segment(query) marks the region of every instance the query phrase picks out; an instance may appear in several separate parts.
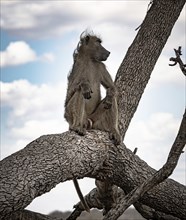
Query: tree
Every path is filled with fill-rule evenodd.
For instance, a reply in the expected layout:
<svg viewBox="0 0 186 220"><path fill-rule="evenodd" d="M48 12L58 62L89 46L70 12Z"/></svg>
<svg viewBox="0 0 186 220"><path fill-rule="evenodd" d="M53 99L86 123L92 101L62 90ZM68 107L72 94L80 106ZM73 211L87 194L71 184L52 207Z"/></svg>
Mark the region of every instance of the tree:
<svg viewBox="0 0 186 220"><path fill-rule="evenodd" d="M140 213L147 219L186 219L186 188L177 182L167 178L174 168L184 145L186 141L185 132L185 117L184 115L179 132L171 151L167 162L163 168L157 172L132 152L123 144L117 147L113 146L108 137L107 133L94 130L89 131L83 138L72 132L68 131L61 134L45 135L35 140L29 144L23 149L4 159L0 163L0 219L14 219L18 215L24 216L25 213L24 208L30 204L33 199L49 191L59 183L74 178L90 177L103 181L107 181L111 184L117 185L120 189L116 189L118 195L116 209L112 208L103 219L116 219L128 205L133 204ZM118 71L115 82L120 96L119 103L119 109L120 115L119 122L119 126L123 139L149 79L152 71L158 58L185 3L185 0L153 0L150 8L143 22ZM86 197L88 203L90 207L102 208L104 206L99 199L97 189L93 189ZM82 210L81 204L77 204L74 216L79 214ZM46 215L39 218L42 219L47 219Z"/></svg>

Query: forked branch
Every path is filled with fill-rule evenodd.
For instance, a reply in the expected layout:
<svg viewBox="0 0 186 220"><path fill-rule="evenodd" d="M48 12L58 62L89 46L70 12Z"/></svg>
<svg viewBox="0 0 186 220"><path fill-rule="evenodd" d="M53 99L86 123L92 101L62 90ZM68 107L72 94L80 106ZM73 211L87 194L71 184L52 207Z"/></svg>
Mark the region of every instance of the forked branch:
<svg viewBox="0 0 186 220"><path fill-rule="evenodd" d="M123 198L121 199L117 199L120 201L117 201L117 206L108 212L108 213L104 218L104 220L114 220L118 218L128 207L140 199L147 191L151 189L155 186L162 182L170 176L174 170L176 166L183 149L186 143L186 111L185 111L177 136L174 143L173 144L168 157L167 161L163 167L158 171L150 178L148 179L138 187L133 190Z"/></svg>
<svg viewBox="0 0 186 220"><path fill-rule="evenodd" d="M146 216L150 216L157 219L173 219L175 220L179 218L173 216L169 213L163 213L159 211L152 209L146 205L144 209L143 203L140 203L140 198L148 191L169 177L175 168L177 164L179 158L186 143L186 112L185 112L176 138L174 143L171 149L166 163L160 170L156 172L138 187L137 187L125 196L124 192L120 189L118 189L118 197L116 201L116 206L112 209L105 215L104 220L114 220L120 217L123 213L130 205L134 204L135 208L137 206L140 210L142 209ZM98 196L97 189L96 187L85 197L90 207L101 209L103 208ZM84 210L80 202L74 207L76 208L67 220L75 220L81 213Z"/></svg>

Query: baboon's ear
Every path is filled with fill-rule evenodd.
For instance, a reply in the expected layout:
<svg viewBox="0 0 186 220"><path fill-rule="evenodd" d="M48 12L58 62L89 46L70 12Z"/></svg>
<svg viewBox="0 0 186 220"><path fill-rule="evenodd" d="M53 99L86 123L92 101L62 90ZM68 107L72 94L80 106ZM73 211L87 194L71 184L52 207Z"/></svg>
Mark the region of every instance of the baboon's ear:
<svg viewBox="0 0 186 220"><path fill-rule="evenodd" d="M85 43L88 44L90 38L91 37L87 36L85 38Z"/></svg>

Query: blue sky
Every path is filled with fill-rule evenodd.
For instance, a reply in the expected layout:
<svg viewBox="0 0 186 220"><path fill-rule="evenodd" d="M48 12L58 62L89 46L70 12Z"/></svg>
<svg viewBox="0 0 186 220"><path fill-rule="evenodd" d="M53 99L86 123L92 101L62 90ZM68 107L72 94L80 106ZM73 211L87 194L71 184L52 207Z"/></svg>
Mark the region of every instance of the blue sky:
<svg viewBox="0 0 186 220"><path fill-rule="evenodd" d="M72 54L78 42L80 34L87 28L93 29L95 33L100 34L103 40L103 46L109 50L111 54L105 63L114 80L117 70L128 48L132 42L136 34L135 28L139 26L143 20L146 13L149 1L31 1L24 1L8 0L1 3L1 97L1 159L23 148L30 142L43 134L60 133L68 130L68 125L64 119L64 101L66 93L67 77L72 65ZM175 55L173 49L182 46L183 60L185 62L186 37L185 8L181 14L161 55L156 65L135 115L126 134L125 144L131 149L138 147L138 155L150 165L158 170L166 160L170 148L176 136L185 106L185 79L178 66L169 67L169 58ZM56 209L61 210L71 210L74 203L78 201L72 182L71 181L59 185L50 192L34 200L29 209L43 213L47 213ZM182 154L179 163L172 176L177 181L185 184L185 154ZM84 179L80 183L84 194L94 187L94 180Z"/></svg>

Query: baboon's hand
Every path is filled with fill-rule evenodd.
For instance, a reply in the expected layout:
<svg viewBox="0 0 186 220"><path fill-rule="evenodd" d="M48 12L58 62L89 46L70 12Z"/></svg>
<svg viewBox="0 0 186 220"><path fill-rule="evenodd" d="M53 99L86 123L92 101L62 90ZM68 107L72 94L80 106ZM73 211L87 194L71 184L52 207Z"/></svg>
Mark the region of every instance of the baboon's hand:
<svg viewBox="0 0 186 220"><path fill-rule="evenodd" d="M83 95L85 99L90 99L91 97L91 93L93 93L91 89L89 88L84 88L83 91Z"/></svg>
<svg viewBox="0 0 186 220"><path fill-rule="evenodd" d="M116 146L120 144L121 142L121 137L118 131L114 130L116 131L111 131L109 134L110 141L111 139Z"/></svg>
<svg viewBox="0 0 186 220"><path fill-rule="evenodd" d="M71 125L70 130L74 131L78 134L82 136L84 136L86 132L85 128L84 128L81 126L72 126Z"/></svg>
<svg viewBox="0 0 186 220"><path fill-rule="evenodd" d="M104 99L103 104L104 102L104 108L106 109L110 109L112 105L112 98L109 96L108 96Z"/></svg>

